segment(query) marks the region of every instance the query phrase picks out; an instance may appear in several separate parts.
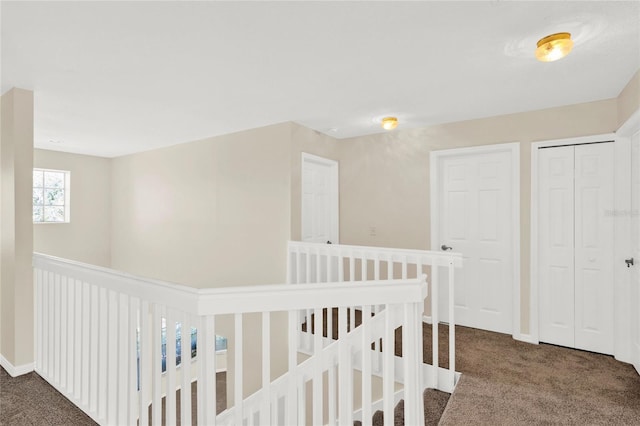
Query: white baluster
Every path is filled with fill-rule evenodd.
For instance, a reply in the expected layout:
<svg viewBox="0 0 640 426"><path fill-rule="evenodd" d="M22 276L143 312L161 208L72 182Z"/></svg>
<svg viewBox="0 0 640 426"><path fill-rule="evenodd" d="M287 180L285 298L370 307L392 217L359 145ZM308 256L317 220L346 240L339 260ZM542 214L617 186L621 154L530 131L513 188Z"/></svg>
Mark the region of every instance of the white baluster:
<svg viewBox="0 0 640 426"><path fill-rule="evenodd" d="M153 356L153 334L155 330L153 325L150 321L149 302L145 300L141 301L139 324L140 323L139 341L140 351L138 359L139 371L139 391L140 395L139 404L139 426L149 426L149 403L151 399L151 390L153 386L152 378L153 364L152 360ZM155 321L155 314L152 319Z"/></svg>
<svg viewBox="0 0 640 426"><path fill-rule="evenodd" d="M339 399L339 420L340 424L353 424L353 383L350 379L352 375L351 366L351 354L348 339L346 339L347 333L347 321L346 308L340 307L338 312L339 348L339 389L340 394Z"/></svg>
<svg viewBox="0 0 640 426"><path fill-rule="evenodd" d="M83 327L86 327L86 321L83 315L83 303L82 282L78 280L74 280L75 303L74 338L74 391L73 395L75 400L81 401L82 395L81 390L82 382L83 350L84 342L82 333Z"/></svg>
<svg viewBox="0 0 640 426"><path fill-rule="evenodd" d="M108 424L117 424L118 398L118 334L118 329L119 325L118 320L119 309L117 295L114 291L108 290L108 336L107 345L108 359L106 375L104 383L108 383L107 404L107 420Z"/></svg>
<svg viewBox="0 0 640 426"><path fill-rule="evenodd" d="M131 425L135 424L139 415L138 408L138 388L137 345L137 330L139 323L140 299L133 297L129 299L129 313L124 336L126 336L128 343L128 349L125 354L126 375L125 379L126 381L127 393L126 404L127 408L125 418L125 422Z"/></svg>
<svg viewBox="0 0 640 426"><path fill-rule="evenodd" d="M59 274L55 274L54 283L54 353L54 362L53 366L54 376L53 375L54 383L59 384L60 380L60 369L61 353L60 355L61 347L60 343L61 325L61 299L60 276Z"/></svg>
<svg viewBox="0 0 640 426"><path fill-rule="evenodd" d="M91 364L90 360L91 352L91 318L98 313L92 313L91 306L91 288L88 283L83 282L81 283L82 293L82 320L82 370L81 375L82 381L81 388L82 402L83 406L87 406L89 401L89 390L90 370Z"/></svg>
<svg viewBox="0 0 640 426"><path fill-rule="evenodd" d="M210 315L202 318L201 326L198 330L198 336L197 349L199 362L201 363L197 385L198 389L198 424L216 425L216 406L217 402L216 387L217 376L216 373L215 348L215 317Z"/></svg>
<svg viewBox="0 0 640 426"><path fill-rule="evenodd" d="M243 321L242 314L234 314L235 330L234 329L235 344L235 370L234 375L235 379L234 384L234 402L235 406L234 411L234 419L236 425L242 425L244 417L243 406L243 355Z"/></svg>
<svg viewBox="0 0 640 426"><path fill-rule="evenodd" d="M91 332L89 393L90 397L89 404L89 408L91 412L97 412L99 419L104 419L106 398L106 356L107 358L105 339L107 338L106 331L106 295L102 299L100 290L97 286L91 285ZM98 412L99 407L103 410Z"/></svg>
<svg viewBox="0 0 640 426"><path fill-rule="evenodd" d="M404 376L404 401L405 424L411 425L419 423L416 413L418 390L416 383L416 377L422 373L416 360L417 351L415 345L415 330L418 319L415 313L415 304L406 303L404 305L402 335L402 348Z"/></svg>
<svg viewBox="0 0 640 426"><path fill-rule="evenodd" d="M454 301L454 269L453 260L450 258L448 267L449 275L449 279L448 283L449 289L449 350L449 364L451 387L454 383L455 379L455 334Z"/></svg>
<svg viewBox="0 0 640 426"><path fill-rule="evenodd" d="M270 361L271 344L270 335L270 312L262 312L262 388L265 392L271 382ZM261 404L260 415L260 424L269 424L271 417L269 396L268 391L262 398L263 400Z"/></svg>
<svg viewBox="0 0 640 426"><path fill-rule="evenodd" d="M297 418L296 395L296 382L295 382L297 362L297 329L298 325L295 320L297 311L289 311L288 326L288 371L289 375L286 402L285 424L294 424Z"/></svg>
<svg viewBox="0 0 640 426"><path fill-rule="evenodd" d="M166 360L165 364L166 368L165 378L166 394L165 400L166 416L166 424L172 424L177 421L176 412L176 315L173 309L167 307L166 314Z"/></svg>
<svg viewBox="0 0 640 426"><path fill-rule="evenodd" d="M43 328L45 323L44 320L43 286L42 279L42 269L35 269L34 273L34 277L36 284L36 300L35 311L36 335L35 333L36 366L35 370L41 374L43 373L43 360L44 338Z"/></svg>
<svg viewBox="0 0 640 426"><path fill-rule="evenodd" d="M333 357L330 361L330 365L328 373L329 388L328 397L328 412L329 418L328 424L332 426L336 424L337 417L336 408L336 399L338 395L337 381L336 376L336 371L335 360Z"/></svg>
<svg viewBox="0 0 640 426"><path fill-rule="evenodd" d="M47 378L53 381L54 371L54 311L55 307L54 305L55 297L53 273L47 271L46 276L46 285L45 283L47 297L46 302L47 307L46 326L47 352L46 355L46 370Z"/></svg>
<svg viewBox="0 0 640 426"><path fill-rule="evenodd" d="M192 321L191 316L187 313L182 313L180 321L181 321L181 369L182 379L180 396L181 404L180 416L181 426L189 426L192 424L191 377L192 375L191 370L192 356L191 345L191 337Z"/></svg>
<svg viewBox="0 0 640 426"><path fill-rule="evenodd" d="M59 279L60 289L59 287L60 295L60 367L60 387L66 391L67 385L67 363L68 359L67 352L67 347L68 343L67 338L68 323L67 325L68 313L67 276L60 276Z"/></svg>
<svg viewBox="0 0 640 426"><path fill-rule="evenodd" d="M115 293L116 306L116 330L117 334L116 338L118 348L117 357L117 370L113 373L117 379L116 398L117 406L114 419L116 423L122 425L128 423L129 377L129 353L135 351L135 347L129 347L129 298L126 294Z"/></svg>
<svg viewBox="0 0 640 426"><path fill-rule="evenodd" d="M439 289L440 285L439 276L439 267L432 261L432 267L431 292L430 296L431 302L432 337L432 379L431 388L438 389L439 356Z"/></svg>
<svg viewBox="0 0 640 426"><path fill-rule="evenodd" d="M162 395L161 391L162 381L162 328L163 309L162 305L153 303L152 308L152 358L153 362L152 373L152 424L155 426L160 426L162 422Z"/></svg>
<svg viewBox="0 0 640 426"><path fill-rule="evenodd" d="M362 422L363 426L371 425L372 421L372 412L371 379L372 372L371 355L371 331L370 327L371 315L371 305L367 305L362 307L362 385Z"/></svg>
<svg viewBox="0 0 640 426"><path fill-rule="evenodd" d="M323 424L323 365L322 361L323 339L323 310L320 308L316 308L314 314L315 319L314 323L314 348L315 364L313 378L313 424L318 425Z"/></svg>
<svg viewBox="0 0 640 426"><path fill-rule="evenodd" d="M384 426L392 426L394 423L394 349L394 338L393 315L394 310L389 304L384 311L385 315L385 319L383 345L383 396Z"/></svg>
<svg viewBox="0 0 640 426"><path fill-rule="evenodd" d="M67 374L67 395L71 398L73 398L74 390L74 370L76 362L75 354L75 347L76 343L75 338L75 331L79 325L76 321L75 316L76 309L75 290L75 281L72 277L67 277L67 306L68 308L66 313L67 317L67 347L66 360L67 364L66 368Z"/></svg>

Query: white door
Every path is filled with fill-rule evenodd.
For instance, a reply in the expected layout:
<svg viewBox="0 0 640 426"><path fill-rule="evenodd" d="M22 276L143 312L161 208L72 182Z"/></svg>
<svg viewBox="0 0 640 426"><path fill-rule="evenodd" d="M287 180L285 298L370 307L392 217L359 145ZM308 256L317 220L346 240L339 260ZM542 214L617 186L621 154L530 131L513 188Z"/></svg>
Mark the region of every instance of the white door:
<svg viewBox="0 0 640 426"><path fill-rule="evenodd" d="M613 300L614 202L613 143L600 143L539 149L539 239L538 250L539 265L540 341L603 353L613 354Z"/></svg>
<svg viewBox="0 0 640 426"><path fill-rule="evenodd" d="M640 262L640 131L631 138L632 168L631 167L632 176L632 191L631 198L632 202L631 215L632 231L631 235L632 245L632 255L634 259L634 265L631 269L631 296L630 307L631 329L631 361L640 375L640 265L637 264Z"/></svg>
<svg viewBox="0 0 640 426"><path fill-rule="evenodd" d="M438 201L436 230L437 236L433 241L436 250L443 245L463 254L463 268L456 272L454 296L455 324L510 334L513 330L512 315L514 268L513 215L514 194L512 188L513 176L512 153L504 150L493 151L484 150L479 152L472 151L449 155L438 155L435 162L437 181ZM440 292L439 309L442 321L448 321L448 301L447 277L440 275Z"/></svg>
<svg viewBox="0 0 640 426"><path fill-rule="evenodd" d="M612 354L614 349L613 319L614 293L614 217L612 213L614 209L614 143L575 146L575 318L575 347L595 352Z"/></svg>
<svg viewBox="0 0 640 426"><path fill-rule="evenodd" d="M313 155L302 153L302 168L301 172L302 178L302 206L301 219L302 225L301 240L307 242L328 243L338 243L338 162Z"/></svg>
<svg viewBox="0 0 640 426"><path fill-rule="evenodd" d="M540 149L538 153L539 165L539 209L540 213L539 226L539 275L540 331L540 340L550 343L564 344L573 347L575 340L574 336L575 298L574 272L574 146Z"/></svg>

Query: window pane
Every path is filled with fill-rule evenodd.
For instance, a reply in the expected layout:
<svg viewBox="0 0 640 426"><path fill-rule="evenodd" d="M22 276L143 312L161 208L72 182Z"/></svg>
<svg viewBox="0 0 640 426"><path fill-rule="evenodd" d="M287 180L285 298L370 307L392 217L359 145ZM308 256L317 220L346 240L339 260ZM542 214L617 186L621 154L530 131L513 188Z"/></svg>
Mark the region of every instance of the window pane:
<svg viewBox="0 0 640 426"><path fill-rule="evenodd" d="M215 339L215 350L217 351L226 350L227 348L227 339L221 336L216 335Z"/></svg>
<svg viewBox="0 0 640 426"><path fill-rule="evenodd" d="M52 172L45 172L45 187L50 188L63 188L65 181L65 177L64 173Z"/></svg>
<svg viewBox="0 0 640 426"><path fill-rule="evenodd" d="M64 222L65 218L64 207L59 207L44 207L45 222Z"/></svg>
<svg viewBox="0 0 640 426"><path fill-rule="evenodd" d="M45 205L55 205L60 206L64 205L65 198L63 189L45 189Z"/></svg>
<svg viewBox="0 0 640 426"><path fill-rule="evenodd" d="M43 220L43 207L39 207L35 206L33 208L33 221L36 222L42 222Z"/></svg>
<svg viewBox="0 0 640 426"><path fill-rule="evenodd" d="M34 170L33 173L33 186L36 187L43 187L43 171L39 170Z"/></svg>
<svg viewBox="0 0 640 426"><path fill-rule="evenodd" d="M44 198L43 189L41 188L34 188L33 191L33 204L34 206L39 205L41 205L40 206L44 204Z"/></svg>

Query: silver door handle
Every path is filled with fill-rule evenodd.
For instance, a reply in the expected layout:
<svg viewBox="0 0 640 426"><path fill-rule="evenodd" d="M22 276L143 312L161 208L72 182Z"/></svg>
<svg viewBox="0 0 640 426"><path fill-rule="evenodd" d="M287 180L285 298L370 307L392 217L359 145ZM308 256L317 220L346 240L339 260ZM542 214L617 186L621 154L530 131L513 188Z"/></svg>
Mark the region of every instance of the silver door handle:
<svg viewBox="0 0 640 426"><path fill-rule="evenodd" d="M449 251L453 249L452 247L448 246L447 246L443 244L441 247L441 250L445 251Z"/></svg>

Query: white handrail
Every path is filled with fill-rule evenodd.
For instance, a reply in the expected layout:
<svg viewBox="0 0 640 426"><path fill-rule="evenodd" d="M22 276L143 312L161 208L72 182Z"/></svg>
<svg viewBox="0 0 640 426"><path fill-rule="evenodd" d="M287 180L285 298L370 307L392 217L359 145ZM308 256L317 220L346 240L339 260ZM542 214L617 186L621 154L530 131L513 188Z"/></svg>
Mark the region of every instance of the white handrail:
<svg viewBox="0 0 640 426"><path fill-rule="evenodd" d="M181 407L190 407L190 386L192 378L184 375L189 371L197 381L199 424L295 422L304 420L306 409L306 383L311 381L316 390L310 407L316 420L321 418L323 372L328 372L332 395L340 394L339 403L329 411L350 423L353 417L354 357L370 371L372 356L360 355L370 351L371 344L383 338L386 369L393 364L393 330L401 326L410 333L420 321L421 308L428 291L425 277L370 281L317 283L301 286L277 285L200 289L139 277L121 272L35 253L33 259L36 302L36 371L96 421L101 424L160 424L161 417L171 419L178 415L174 398L163 404L163 398L181 387ZM269 329L270 313L286 311L292 319L289 340L291 365L289 371L279 379L264 386L271 373L263 371L263 389L260 399L243 399L243 314L262 313L262 332ZM215 358L213 351L217 318L232 313L234 342L229 349L229 358L235 362L228 383L235 386L233 410L216 416ZM295 343L299 325L296 320L299 310L314 310L316 321L307 323L307 330L314 330L315 355L298 365ZM175 326L181 323L182 362L190 362L191 354L185 346L185 335L192 325L198 328L198 367L175 368L177 358ZM340 307L339 340L325 346L322 322L323 311L335 308ZM408 389L418 389L417 365L411 367L409 358L405 364ZM361 306L365 313L376 312L376 316L363 320L367 326L356 326L354 306ZM408 398L406 408L409 418L422 418L415 398ZM262 367L269 364L271 347L268 335L260 341L269 347L262 349ZM393 387L394 374L387 373L384 388ZM407 352L413 343L409 337L403 341L403 351ZM190 424L190 416L181 410L181 423ZM392 405L386 404L386 416L393 418ZM335 368L340 368L340 389L335 378ZM161 324L166 320L166 344L164 339ZM280 408L281 398L285 403L285 411ZM338 417L330 417L327 423L333 423ZM152 404L151 417L146 411ZM347 322L347 307L351 317Z"/></svg>

